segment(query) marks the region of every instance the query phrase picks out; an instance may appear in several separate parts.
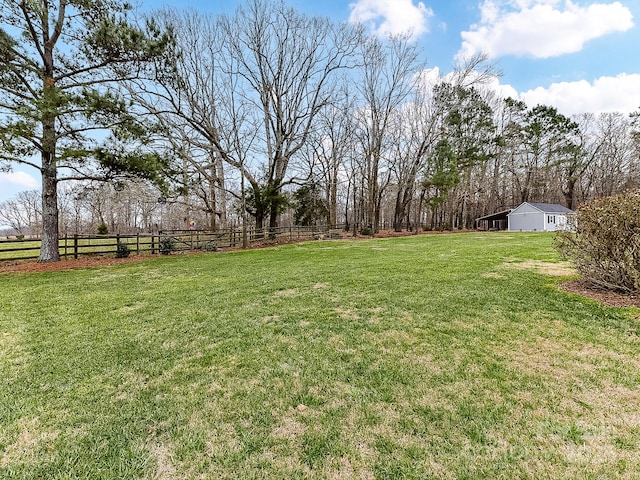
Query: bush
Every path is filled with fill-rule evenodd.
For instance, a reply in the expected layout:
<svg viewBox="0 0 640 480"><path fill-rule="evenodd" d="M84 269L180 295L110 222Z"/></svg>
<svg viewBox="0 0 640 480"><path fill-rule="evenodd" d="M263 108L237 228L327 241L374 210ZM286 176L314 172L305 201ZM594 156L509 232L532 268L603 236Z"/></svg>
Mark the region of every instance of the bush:
<svg viewBox="0 0 640 480"><path fill-rule="evenodd" d="M208 252L215 252L219 249L218 248L216 244L215 241L207 241L202 247L202 249Z"/></svg>
<svg viewBox="0 0 640 480"><path fill-rule="evenodd" d="M640 293L640 190L624 194L600 199L578 209L577 218L570 221L569 230L557 232L554 241L555 246L563 257L570 260L585 281L593 286L628 293Z"/></svg>
<svg viewBox="0 0 640 480"><path fill-rule="evenodd" d="M130 253L130 249L128 245L125 243L118 243L116 251L116 258L125 258L129 257Z"/></svg>
<svg viewBox="0 0 640 480"><path fill-rule="evenodd" d="M103 222L99 224L97 228L97 234L104 235L108 234L108 229L107 225Z"/></svg>
<svg viewBox="0 0 640 480"><path fill-rule="evenodd" d="M360 230L360 234L364 236L368 236L372 235L372 231L370 227L366 226L363 226Z"/></svg>
<svg viewBox="0 0 640 480"><path fill-rule="evenodd" d="M175 250L175 241L173 238L169 237L163 237L159 242L159 252L163 255L168 255Z"/></svg>

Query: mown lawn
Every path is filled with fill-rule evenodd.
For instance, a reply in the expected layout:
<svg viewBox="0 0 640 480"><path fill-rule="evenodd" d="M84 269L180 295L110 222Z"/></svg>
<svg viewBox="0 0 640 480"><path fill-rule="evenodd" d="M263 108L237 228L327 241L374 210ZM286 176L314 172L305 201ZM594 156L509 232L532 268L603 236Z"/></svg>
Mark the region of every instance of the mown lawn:
<svg viewBox="0 0 640 480"><path fill-rule="evenodd" d="M158 479L493 478L640 478L640 323L638 310L603 307L590 300L559 291L557 285L568 272L561 266L547 234L483 234L471 233L360 241L314 242L262 250L160 258L110 267L51 273L0 275L0 479Z"/></svg>

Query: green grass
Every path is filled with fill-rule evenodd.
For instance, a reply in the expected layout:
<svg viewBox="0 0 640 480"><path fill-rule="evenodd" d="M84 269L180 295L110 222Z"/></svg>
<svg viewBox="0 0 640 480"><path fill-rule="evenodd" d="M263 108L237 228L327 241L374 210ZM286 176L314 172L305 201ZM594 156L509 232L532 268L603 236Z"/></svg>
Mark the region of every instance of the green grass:
<svg viewBox="0 0 640 480"><path fill-rule="evenodd" d="M460 478L640 478L640 327L637 310L609 308L556 288L562 277L550 275L549 264L559 262L547 234L468 234L358 241L314 242L268 249L217 254L163 257L103 268L50 273L0 275L0 479L119 479Z"/></svg>
<svg viewBox="0 0 640 480"><path fill-rule="evenodd" d="M17 259L21 259L38 258L40 251L40 240L34 240L32 241L6 241L0 242L0 262L11 261ZM106 237L104 238L94 238L90 239L82 238L78 239L78 253L80 256L100 254L101 255L116 255L118 241L116 237ZM59 244L59 250L61 258L74 258L74 241L73 237L68 237L66 243L64 238L60 239ZM152 241L151 237L147 237L139 236L138 241L140 253L146 254L150 253ZM135 254L137 245L135 237L130 237L124 236L120 239L120 243L124 243L128 245L131 251L131 254ZM13 249L25 249L27 250L9 251Z"/></svg>

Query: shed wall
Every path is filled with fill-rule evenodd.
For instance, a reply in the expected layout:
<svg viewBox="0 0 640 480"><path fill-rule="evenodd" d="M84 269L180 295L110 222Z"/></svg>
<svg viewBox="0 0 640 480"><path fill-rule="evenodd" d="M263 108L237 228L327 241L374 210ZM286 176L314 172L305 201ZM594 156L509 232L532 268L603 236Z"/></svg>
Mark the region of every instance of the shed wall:
<svg viewBox="0 0 640 480"><path fill-rule="evenodd" d="M509 214L509 231L545 231L545 218L544 213L538 211L534 212L528 211L520 213L520 212Z"/></svg>

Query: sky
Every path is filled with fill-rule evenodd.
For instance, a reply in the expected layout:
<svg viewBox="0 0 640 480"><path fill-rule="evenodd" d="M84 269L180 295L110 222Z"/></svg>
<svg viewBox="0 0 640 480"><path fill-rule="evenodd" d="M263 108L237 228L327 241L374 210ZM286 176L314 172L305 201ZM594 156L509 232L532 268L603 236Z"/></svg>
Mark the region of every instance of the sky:
<svg viewBox="0 0 640 480"><path fill-rule="evenodd" d="M374 34L384 36L395 33L410 32L414 41L420 46L429 68L446 75L460 59L481 51L488 54L502 73L495 86L502 94L523 100L530 107L540 104L552 105L566 116L584 112L599 113L609 111L629 112L640 110L640 0L315 0L287 0L288 4L309 15L327 16L338 22L361 22ZM141 10L148 11L168 6L178 9L187 8L210 13L231 13L245 0L138 0ZM15 169L9 173L0 173L0 202L14 196L18 191L38 188L39 178L33 171Z"/></svg>

